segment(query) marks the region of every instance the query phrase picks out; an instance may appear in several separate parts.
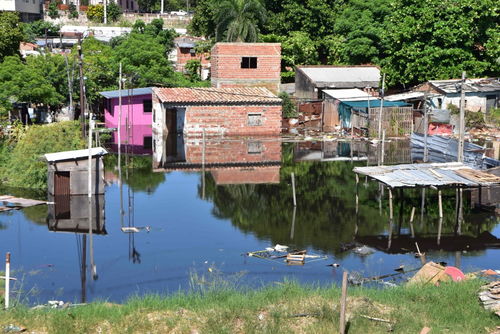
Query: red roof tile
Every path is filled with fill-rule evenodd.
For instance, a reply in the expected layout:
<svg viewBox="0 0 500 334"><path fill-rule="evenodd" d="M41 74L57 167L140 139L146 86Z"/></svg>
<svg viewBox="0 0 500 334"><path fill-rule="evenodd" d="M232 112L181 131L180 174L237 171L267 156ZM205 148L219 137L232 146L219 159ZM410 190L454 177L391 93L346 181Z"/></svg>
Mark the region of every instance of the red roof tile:
<svg viewBox="0 0 500 334"><path fill-rule="evenodd" d="M239 87L235 88L154 88L153 91L157 96L161 102L172 103L198 103L219 104L230 103L228 104L241 103L259 103L257 104L269 103L274 104L281 103L281 99L279 98L266 88L260 87Z"/></svg>

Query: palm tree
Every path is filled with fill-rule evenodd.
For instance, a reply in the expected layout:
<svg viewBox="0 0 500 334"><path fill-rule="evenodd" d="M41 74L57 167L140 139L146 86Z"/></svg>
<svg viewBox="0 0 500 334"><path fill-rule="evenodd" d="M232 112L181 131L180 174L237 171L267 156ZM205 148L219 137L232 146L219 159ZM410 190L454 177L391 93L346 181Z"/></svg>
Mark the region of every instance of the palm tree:
<svg viewBox="0 0 500 334"><path fill-rule="evenodd" d="M241 42L256 42L259 30L257 25L265 23L267 17L265 8L260 0L224 0L220 4L215 13L216 31L216 41Z"/></svg>

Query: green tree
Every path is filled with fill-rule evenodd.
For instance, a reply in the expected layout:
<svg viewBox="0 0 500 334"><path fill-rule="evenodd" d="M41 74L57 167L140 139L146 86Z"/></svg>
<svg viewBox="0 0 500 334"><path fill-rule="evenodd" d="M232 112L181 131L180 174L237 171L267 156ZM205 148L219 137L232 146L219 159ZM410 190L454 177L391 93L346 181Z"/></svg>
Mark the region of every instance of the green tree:
<svg viewBox="0 0 500 334"><path fill-rule="evenodd" d="M310 36L306 33L301 31L294 31L289 34L282 42L282 60L285 66L292 66L309 64L317 64L319 60L318 50L315 41L311 40Z"/></svg>
<svg viewBox="0 0 500 334"><path fill-rule="evenodd" d="M50 22L41 20L37 20L30 23L23 23L22 27L24 35L24 41L32 42L36 42L36 37L40 37L45 36L46 32L48 37L59 37L60 25L54 24Z"/></svg>
<svg viewBox="0 0 500 334"><path fill-rule="evenodd" d="M295 104L291 99L287 92L280 92L279 96L282 100L282 112L283 118L293 118L298 116L297 109Z"/></svg>
<svg viewBox="0 0 500 334"><path fill-rule="evenodd" d="M19 21L19 17L17 13L13 12L6 12L0 12L0 61L3 61L4 57L9 56L15 55L19 53L19 45L23 38L23 34L21 26Z"/></svg>
<svg viewBox="0 0 500 334"><path fill-rule="evenodd" d="M117 5L115 1L111 1L108 3L107 10L107 17L108 21L112 22L116 22L120 18L122 14L122 10L120 6Z"/></svg>
<svg viewBox="0 0 500 334"><path fill-rule="evenodd" d="M216 25L216 32L215 36L217 41L240 42L256 42L258 38L259 26L265 23L267 16L266 11L260 0L225 0L216 7L215 19Z"/></svg>
<svg viewBox="0 0 500 334"><path fill-rule="evenodd" d="M188 27L189 33L198 36L203 36L207 38L211 38L215 36L216 26L215 20L216 4L213 0L199 0L195 8L195 13Z"/></svg>
<svg viewBox="0 0 500 334"><path fill-rule="evenodd" d="M68 10L68 17L73 19L77 19L79 15L79 13L76 6L73 2L70 2Z"/></svg>
<svg viewBox="0 0 500 334"><path fill-rule="evenodd" d="M390 15L386 18L388 31L386 36L387 50L387 57L380 61L388 75L389 84L414 84L432 79L446 79L459 77L464 69L470 77L500 73L500 65L493 60L500 58L500 48L498 42L500 38L500 29L498 23L498 6L495 0L484 0L480 1L470 0L431 0L424 2L416 0L395 0L392 5Z"/></svg>
<svg viewBox="0 0 500 334"><path fill-rule="evenodd" d="M48 15L51 19L55 19L59 17L59 12L58 8L57 3L56 1L51 1L48 7Z"/></svg>
<svg viewBox="0 0 500 334"><path fill-rule="evenodd" d="M191 81L200 81L201 79L200 72L201 68L201 64L200 60L196 59L190 59L192 60L188 60L185 66L186 71Z"/></svg>

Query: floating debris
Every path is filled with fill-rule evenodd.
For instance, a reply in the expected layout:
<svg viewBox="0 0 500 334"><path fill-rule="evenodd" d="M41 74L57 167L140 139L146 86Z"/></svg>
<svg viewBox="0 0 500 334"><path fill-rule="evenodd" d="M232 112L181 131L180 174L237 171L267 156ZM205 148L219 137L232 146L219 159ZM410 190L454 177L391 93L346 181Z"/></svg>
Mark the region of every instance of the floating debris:
<svg viewBox="0 0 500 334"><path fill-rule="evenodd" d="M263 250L255 251L246 253L245 255L250 257L254 257L267 260L274 261L289 265L305 265L306 259L310 259L306 262L311 262L320 260L324 260L328 258L327 256L316 254L307 254L307 250L298 250L288 251L289 247L284 245L277 244L275 247L268 247Z"/></svg>
<svg viewBox="0 0 500 334"><path fill-rule="evenodd" d="M353 252L358 255L363 256L367 256L373 254L375 251L376 250L372 248L364 245L363 246L355 248L354 248Z"/></svg>
<svg viewBox="0 0 500 334"><path fill-rule="evenodd" d="M8 195L1 195L0 198L0 212L13 210L17 210L23 208L40 205L45 204L48 202L43 201L21 198L20 198Z"/></svg>

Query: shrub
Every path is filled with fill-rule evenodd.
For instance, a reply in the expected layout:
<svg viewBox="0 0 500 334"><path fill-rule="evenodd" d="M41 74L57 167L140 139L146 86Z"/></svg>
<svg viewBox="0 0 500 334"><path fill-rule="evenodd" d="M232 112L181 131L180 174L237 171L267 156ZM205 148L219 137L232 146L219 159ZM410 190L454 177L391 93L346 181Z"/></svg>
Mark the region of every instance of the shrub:
<svg viewBox="0 0 500 334"><path fill-rule="evenodd" d="M75 4L72 1L69 5L68 13L68 17L72 19L77 19L79 15L79 13L77 9Z"/></svg>
<svg viewBox="0 0 500 334"><path fill-rule="evenodd" d="M103 22L104 14L104 8L102 4L99 4L95 5L90 5L87 10L86 15L89 20L95 22L99 22L99 23Z"/></svg>
<svg viewBox="0 0 500 334"><path fill-rule="evenodd" d="M59 13L57 5L58 4L54 1L53 1L49 4L48 9L48 16L53 19L57 18L59 17Z"/></svg>
<svg viewBox="0 0 500 334"><path fill-rule="evenodd" d="M191 59L186 62L185 68L188 75L191 81L199 81L201 80L200 71L201 67L201 63L199 60L195 59Z"/></svg>
<svg viewBox="0 0 500 334"><path fill-rule="evenodd" d="M290 99L289 95L285 92L280 92L279 96L282 100L282 110L283 118L293 118L298 116L298 114L296 110L296 106L294 102Z"/></svg>
<svg viewBox="0 0 500 334"><path fill-rule="evenodd" d="M70 121L44 125L37 125L29 127L24 135L20 139L13 149L9 157L2 177L6 182L7 185L14 187L44 189L46 188L47 172L47 167L46 163L43 159L43 155L47 153L80 149L85 148L85 142L82 138L80 132L80 124L76 121Z"/></svg>
<svg viewBox="0 0 500 334"><path fill-rule="evenodd" d="M110 1L108 4L107 9L108 21L116 22L120 17L122 15L122 11L121 7L117 5L114 1Z"/></svg>

